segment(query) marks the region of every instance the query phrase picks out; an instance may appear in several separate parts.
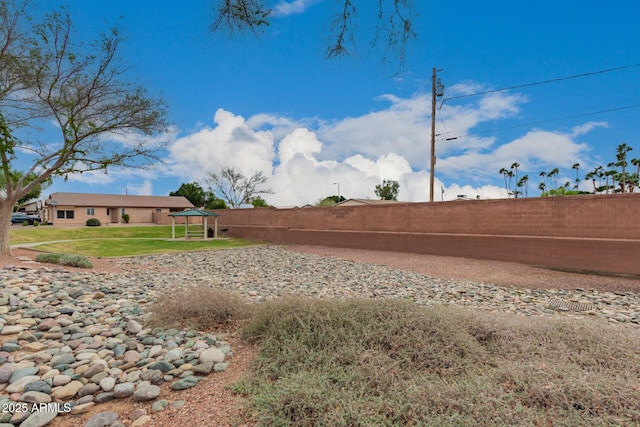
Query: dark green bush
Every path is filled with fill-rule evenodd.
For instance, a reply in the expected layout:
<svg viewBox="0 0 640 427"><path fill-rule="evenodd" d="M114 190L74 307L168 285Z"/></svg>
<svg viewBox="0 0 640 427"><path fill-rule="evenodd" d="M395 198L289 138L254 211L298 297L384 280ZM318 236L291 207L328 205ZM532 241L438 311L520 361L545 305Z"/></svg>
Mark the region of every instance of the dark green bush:
<svg viewBox="0 0 640 427"><path fill-rule="evenodd" d="M23 227L24 226L28 226L29 224L30 223L26 220L22 222Z"/></svg>
<svg viewBox="0 0 640 427"><path fill-rule="evenodd" d="M95 218L89 218L88 220L87 218L86 225L89 226L101 226L101 223L99 219Z"/></svg>
<svg viewBox="0 0 640 427"><path fill-rule="evenodd" d="M40 223L38 221L34 221L33 224L34 227L36 227L40 225Z"/></svg>
<svg viewBox="0 0 640 427"><path fill-rule="evenodd" d="M126 213L122 215L122 219L124 223L129 223L130 218L129 214L126 214Z"/></svg>

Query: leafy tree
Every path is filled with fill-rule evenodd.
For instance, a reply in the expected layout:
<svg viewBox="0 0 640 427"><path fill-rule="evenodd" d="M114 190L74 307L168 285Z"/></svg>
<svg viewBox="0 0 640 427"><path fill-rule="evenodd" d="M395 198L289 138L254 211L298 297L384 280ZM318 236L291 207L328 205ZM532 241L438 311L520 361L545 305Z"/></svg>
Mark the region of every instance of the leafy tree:
<svg viewBox="0 0 640 427"><path fill-rule="evenodd" d="M15 204L52 177L67 177L73 174L97 170L106 171L108 167L143 167L158 161L158 153L165 145L161 143L148 143L149 138L144 137L166 129L164 102L148 96L144 88L125 79L127 67L117 58L122 37L115 28L98 36L93 44L86 46L72 41L74 34L70 18L64 9L58 9L36 19L28 16L26 3L19 0L0 0L0 156L2 163L0 175L4 175L5 188L0 198L0 255L10 254L9 237L10 216ZM60 142L53 144L16 136L15 131L20 128L34 128L51 121L60 131ZM32 163L15 182L12 176L19 155Z"/></svg>
<svg viewBox="0 0 640 427"><path fill-rule="evenodd" d="M320 207L333 206L341 202L347 200L342 195L338 196L337 195L333 195L325 198L319 201L316 205L316 206Z"/></svg>
<svg viewBox="0 0 640 427"><path fill-rule="evenodd" d="M261 189L260 187L267 182L268 178L261 172L257 172L247 178L242 171L231 167L226 167L221 169L218 173L209 173L206 181L210 187L211 191L225 201L232 208L238 208L243 204L249 204L258 196L262 194L272 194L271 189Z"/></svg>
<svg viewBox="0 0 640 427"><path fill-rule="evenodd" d="M14 207L14 210L31 201L40 198L43 190L51 184L51 179L49 178L38 185L17 201ZM18 181L24 177L24 173L13 170L10 174L14 186ZM6 177L4 174L0 174L0 191L3 195L6 194ZM29 183L35 180L39 176L33 172L30 176L24 178L25 183Z"/></svg>
<svg viewBox="0 0 640 427"><path fill-rule="evenodd" d="M365 3L367 8L376 14L378 21L374 34L370 37L369 44L374 47L382 44L385 51L396 54L402 64L405 58L406 50L409 42L417 37L414 27L415 5L413 0L380 0L369 3L365 2L358 6L354 0L338 0L330 24L330 33L326 51L326 58L343 57L352 54L357 44L358 17ZM248 33L257 34L268 28L273 11L266 5L264 0L214 0L214 19L210 28L212 32L225 31L231 34L242 33Z"/></svg>
<svg viewBox="0 0 640 427"><path fill-rule="evenodd" d="M376 185L374 191L377 196L382 200L397 200L397 196L399 191L399 182L392 180L383 180L383 185Z"/></svg>
<svg viewBox="0 0 640 427"><path fill-rule="evenodd" d="M183 196L197 208L202 208L206 206L207 202L207 195L204 189L197 183L193 182L194 183L182 183L178 190L174 192L170 192L169 196Z"/></svg>
<svg viewBox="0 0 640 427"><path fill-rule="evenodd" d="M255 197L251 202L252 206L255 208L265 207L269 207L269 206L265 200L260 197Z"/></svg>
<svg viewBox="0 0 640 427"><path fill-rule="evenodd" d="M542 197L551 196L564 196L573 195L586 194L584 193L576 190L570 189L566 186L561 186L561 187L554 189L549 190L549 191L542 194ZM569 183L569 186L571 186L571 183Z"/></svg>
<svg viewBox="0 0 640 427"><path fill-rule="evenodd" d="M209 198L205 207L207 209L213 210L218 209L228 209L226 202L222 199L216 197L211 193L212 197Z"/></svg>

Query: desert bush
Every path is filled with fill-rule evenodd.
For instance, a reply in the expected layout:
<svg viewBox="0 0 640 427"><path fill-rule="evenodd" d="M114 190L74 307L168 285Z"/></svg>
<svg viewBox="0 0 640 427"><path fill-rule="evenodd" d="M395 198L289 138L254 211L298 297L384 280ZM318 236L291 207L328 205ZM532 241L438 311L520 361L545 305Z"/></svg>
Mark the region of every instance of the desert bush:
<svg viewBox="0 0 640 427"><path fill-rule="evenodd" d="M101 226L101 223L99 219L95 218L88 218L86 222L86 226Z"/></svg>
<svg viewBox="0 0 640 427"><path fill-rule="evenodd" d="M58 253L43 253L36 256L35 261L45 263L49 263L58 264L60 259L64 254Z"/></svg>
<svg viewBox="0 0 640 427"><path fill-rule="evenodd" d="M234 390L246 396L251 405L247 412L258 425L483 425L634 425L640 422L640 397L636 388L640 380L640 329L617 327L595 319L554 319L539 317L521 317L480 312L451 307L421 307L408 302L361 300L332 301L298 298L260 303L242 333L244 338L262 346L251 376L233 385Z"/></svg>
<svg viewBox="0 0 640 427"><path fill-rule="evenodd" d="M249 312L247 303L238 296L228 291L205 286L195 286L181 291L168 293L159 296L150 309L151 313L148 320L150 326L163 327L189 327L203 330L207 329L224 328L236 322L241 321L246 318Z"/></svg>
<svg viewBox="0 0 640 427"><path fill-rule="evenodd" d="M83 268L92 268L93 266L89 260L85 257L80 255L65 254L55 253L45 253L37 255L35 259L37 262L50 263L68 266Z"/></svg>
<svg viewBox="0 0 640 427"><path fill-rule="evenodd" d="M92 268L93 266L89 260L85 257L80 255L66 254L61 256L59 260L60 265L70 266L82 268Z"/></svg>

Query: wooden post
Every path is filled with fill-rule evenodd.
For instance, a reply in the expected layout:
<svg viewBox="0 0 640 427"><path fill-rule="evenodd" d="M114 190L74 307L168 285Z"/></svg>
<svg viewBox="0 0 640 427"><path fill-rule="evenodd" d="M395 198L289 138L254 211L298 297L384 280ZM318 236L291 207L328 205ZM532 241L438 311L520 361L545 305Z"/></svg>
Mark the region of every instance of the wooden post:
<svg viewBox="0 0 640 427"><path fill-rule="evenodd" d="M175 217L172 216L172 240L175 240Z"/></svg>

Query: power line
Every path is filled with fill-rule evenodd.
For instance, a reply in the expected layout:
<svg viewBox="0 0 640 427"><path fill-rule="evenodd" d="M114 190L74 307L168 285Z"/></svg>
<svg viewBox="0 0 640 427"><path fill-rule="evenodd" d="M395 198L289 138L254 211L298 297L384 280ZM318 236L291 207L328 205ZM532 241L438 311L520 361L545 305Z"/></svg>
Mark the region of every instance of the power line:
<svg viewBox="0 0 640 427"><path fill-rule="evenodd" d="M461 95L444 98L443 103L449 100L458 99L482 95L498 92L545 84L572 79L617 71L621 70L640 67L640 64L634 64L632 65L622 66L596 71L583 73L570 76L555 78L547 80L502 88L484 91L471 94Z"/></svg>
<svg viewBox="0 0 640 427"><path fill-rule="evenodd" d="M640 108L640 104L626 106L613 108L592 112L583 113L575 115L558 118L544 120L542 121L534 122L495 129L491 129L486 131L481 131L458 136L438 139L439 142L444 140L448 141L466 137L478 134L480 134L496 132L518 128L539 125L537 124L542 124L559 121L588 116L629 109Z"/></svg>

